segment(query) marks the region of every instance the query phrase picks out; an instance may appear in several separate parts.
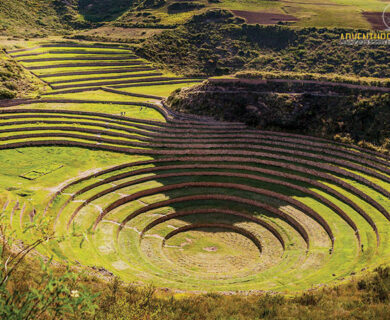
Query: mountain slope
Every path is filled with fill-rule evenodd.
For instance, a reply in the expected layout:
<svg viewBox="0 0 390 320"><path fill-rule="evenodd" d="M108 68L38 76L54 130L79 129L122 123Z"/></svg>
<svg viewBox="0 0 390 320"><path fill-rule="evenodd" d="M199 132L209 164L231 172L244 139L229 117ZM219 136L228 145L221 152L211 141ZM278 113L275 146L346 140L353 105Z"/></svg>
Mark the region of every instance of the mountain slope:
<svg viewBox="0 0 390 320"><path fill-rule="evenodd" d="M88 22L85 22L83 16L79 14L79 9L78 0L50 0L46 1L42 0L0 0L0 35L15 35L42 36L46 34L58 33L66 29L91 26Z"/></svg>
<svg viewBox="0 0 390 320"><path fill-rule="evenodd" d="M12 0L2 0L0 3L0 27L1 33L12 34L10 33L16 34L27 30L31 33L37 32L41 29L45 28L47 31L62 28L60 20L55 10L52 2L47 3L46 1L36 0L20 0L16 1Z"/></svg>

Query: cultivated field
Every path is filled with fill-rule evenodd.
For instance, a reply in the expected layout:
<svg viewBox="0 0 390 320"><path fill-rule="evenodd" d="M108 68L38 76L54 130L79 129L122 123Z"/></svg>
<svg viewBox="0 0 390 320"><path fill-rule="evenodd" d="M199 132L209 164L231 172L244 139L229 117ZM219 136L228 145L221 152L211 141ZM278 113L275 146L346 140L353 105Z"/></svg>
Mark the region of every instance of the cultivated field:
<svg viewBox="0 0 390 320"><path fill-rule="evenodd" d="M128 281L139 281L176 289L218 291L249 290L296 291L342 280L389 261L390 253L388 228L390 217L390 157L358 147L307 136L251 129L242 124L217 121L210 118L172 112L160 100L177 88L201 81L173 76L158 70L123 47L90 47L77 44L46 44L39 47L7 52L51 87L39 100L15 100L0 102L0 208L9 218L10 225L18 232L26 225L44 216L49 217L57 236L72 236L55 246L45 247L42 253L77 264L103 268ZM27 232L18 237L35 237Z"/></svg>
<svg viewBox="0 0 390 320"><path fill-rule="evenodd" d="M180 1L168 0L166 5L157 9L149 9L147 13L150 13L159 20L158 24L166 25L183 23L194 15L211 8L219 8L233 11L238 10L237 16L245 18L248 23L271 24L276 24L279 22L289 22L292 26L307 27L330 27L353 28L367 28L385 29L384 23L375 24L370 15L378 17L377 22L386 6L386 1L376 0L328 0L324 1L306 0L281 0L277 1L261 0L250 0L236 1L232 0L212 1L199 0L195 2L206 6L202 9L170 14L167 8L170 4ZM126 23L127 14L125 14L117 19L118 23ZM133 15L132 20L138 20Z"/></svg>

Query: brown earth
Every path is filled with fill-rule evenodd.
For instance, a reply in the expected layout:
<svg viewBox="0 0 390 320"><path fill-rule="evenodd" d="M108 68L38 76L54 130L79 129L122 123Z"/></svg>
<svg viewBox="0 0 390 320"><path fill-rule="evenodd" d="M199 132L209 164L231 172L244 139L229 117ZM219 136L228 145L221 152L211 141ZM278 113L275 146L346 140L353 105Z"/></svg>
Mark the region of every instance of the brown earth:
<svg viewBox="0 0 390 320"><path fill-rule="evenodd" d="M258 12L248 11L236 10L232 10L233 13L237 16L241 17L245 19L247 23L252 24L266 24L270 25L271 24L275 24L279 22L285 22L289 21L292 22L299 21L297 20L299 19L294 16L285 14L278 14L266 12Z"/></svg>
<svg viewBox="0 0 390 320"><path fill-rule="evenodd" d="M364 17L371 25L374 30L384 30L387 28L383 21L382 14L383 16L383 12L364 12L362 13ZM388 24L390 25L390 20Z"/></svg>

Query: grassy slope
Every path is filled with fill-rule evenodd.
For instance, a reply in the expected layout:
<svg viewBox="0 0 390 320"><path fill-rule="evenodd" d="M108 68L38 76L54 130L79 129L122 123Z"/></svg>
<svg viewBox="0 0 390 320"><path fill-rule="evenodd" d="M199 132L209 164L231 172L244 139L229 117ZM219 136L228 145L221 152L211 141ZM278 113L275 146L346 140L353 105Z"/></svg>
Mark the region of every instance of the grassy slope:
<svg viewBox="0 0 390 320"><path fill-rule="evenodd" d="M35 33L42 37L42 30L45 30L46 34L55 30L61 30L62 28L59 18L50 1L49 2L38 0L26 1L28 0L20 0L16 1L10 0L2 0L0 3L0 33L11 35L17 35L21 33L25 34L34 35Z"/></svg>
<svg viewBox="0 0 390 320"><path fill-rule="evenodd" d="M4 193L38 204L37 209L42 211L44 202L48 199L53 187L68 179L76 176L93 168L103 168L117 164L146 158L128 156L106 152L83 150L76 148L65 148L29 148L2 152L2 183L1 187L8 190ZM363 235L363 240L366 245L367 257L363 254L357 262L356 254L359 250L355 245L353 234L343 224L339 224L338 218L332 217L332 213L321 205L309 199L302 199L305 203L322 212L333 224L338 226L337 238L344 244L345 248L337 247L337 252L334 256L334 266L330 265L320 272L308 279L303 279L299 286L306 287L309 282L327 281L332 278L331 272L337 271L337 276L347 276L352 265L353 270L361 269L368 262L377 264L379 262L371 260L371 251L374 245L365 222L358 221L359 227L368 233ZM320 295L313 298L303 298L294 302L284 302L283 298L277 298L283 300L250 300L261 306L249 309L246 313L247 304L241 300L237 304L244 309L242 317L248 318L268 315L273 317L289 315L293 312L296 317L304 315L307 311L303 306L320 306L324 308L330 305L330 301ZM71 258L78 257L89 264L111 266L116 262L117 269L116 274L126 276L127 271L121 271L122 265L120 260L114 261L115 256L107 255L102 258L100 245L109 245L106 234L112 232L112 228L103 226L96 235L96 244L87 244L80 251L75 244L62 247ZM159 116L152 111L148 112L138 112L135 107L120 106L90 105L82 105L83 110L96 111L104 111L108 109L110 113L117 114L122 111L130 112L135 117L160 120ZM59 158L64 167L36 180L30 182L18 176L35 169L39 170L58 163ZM116 318L139 317L141 313L148 314L149 309L137 310L138 314L128 315L124 309L111 302L110 307L104 305L105 301L103 298L100 316L104 318L106 310L115 310ZM152 317L171 319L179 314L182 307L179 302L175 302L176 309L168 311L157 311ZM188 247L189 252L199 252L199 248L211 245L219 245L223 247L221 251L232 253L228 248L221 245L221 238L212 243L205 243L201 238L193 247ZM207 319L227 317L231 311L226 311L224 307L219 307L214 315L204 311L197 319L207 315ZM114 99L111 93L92 92L84 94L84 98ZM355 308L361 308L362 295L353 286L351 291L355 296ZM89 215L87 211L80 221L81 225L88 226L94 214ZM77 110L81 107L77 105L56 105L56 108ZM213 304L213 298L205 298L201 305L206 308ZM288 285L288 280L294 274L285 273L283 278L284 282L281 287ZM112 218L122 218L128 213L124 210L115 214ZM220 306L232 302L227 298L218 298ZM336 314L348 306L346 305L338 306L333 309ZM158 86L156 91L165 96L167 88L162 88ZM144 93L155 94L152 88L141 88ZM140 187L145 188L161 185L160 181ZM326 254L326 248L321 248L318 244L314 248ZM48 108L48 105L42 104L28 107ZM386 298L378 298L373 292L371 296L380 301L386 301ZM334 297L338 291L329 290L328 295ZM373 309L365 312L379 312L376 304ZM164 305L164 301L153 300L155 304ZM275 304L286 306L275 311ZM99 204L103 205L105 200L112 200L111 195ZM184 305L191 303L191 298L185 300ZM294 258L295 253L292 249L290 257ZM158 244L151 242L151 246L156 248ZM184 239L177 238L172 240L180 242ZM236 304L232 304L230 308L237 308ZM74 98L82 96L75 93ZM151 198L151 203L158 198ZM192 314L199 311L191 310ZM353 211L347 211L353 216ZM177 255L173 254L174 258L178 259ZM344 267L347 259L348 266ZM387 183L382 186L388 188ZM126 190L133 193L135 190ZM129 88L132 93L134 88ZM214 282L209 282L210 287ZM18 161L18 167L14 165ZM167 183L173 182L167 179ZM279 222L281 228L284 225ZM319 301L325 301L323 305ZM71 249L75 250L72 255ZM295 237L290 234L291 239ZM263 307L262 303L268 306ZM367 192L371 192L367 187Z"/></svg>
<svg viewBox="0 0 390 320"><path fill-rule="evenodd" d="M218 8L230 10L240 10L260 12L265 12L281 14L289 14L295 16L300 20L293 25L301 27L334 27L357 28L370 28L370 24L365 20L361 13L362 11L375 12L382 12L384 8L384 3L378 0L362 1L353 1L331 0L321 1L321 6L312 1L293 0L288 2L278 1L254 0L233 1L231 0L224 0L219 3L210 3L206 1L197 1L207 7L200 10L170 14L167 13L167 7L175 1L169 0L163 7L156 9L150 9L147 11L159 20L156 25L161 24L165 25L174 24L181 24L189 20L193 15L204 11L210 8ZM148 17L141 18L129 11L122 15L116 22L117 25L130 25L135 23L154 24L148 21Z"/></svg>
<svg viewBox="0 0 390 320"><path fill-rule="evenodd" d="M162 115L156 111L152 109L144 107L141 112L141 107L137 106L119 105L96 104L88 103L84 104L70 103L65 104L59 103L52 104L42 103L37 103L27 106L36 109L49 109L56 110L54 109L69 110L77 110L94 112L98 112L116 115L120 115L122 112L126 112L127 115L131 117L150 120L155 120L163 122L165 121ZM95 97L92 91L92 96L89 96L88 93L83 97L88 100ZM110 93L109 92L105 98L100 95L101 101L104 101L110 97ZM142 101L142 98L135 98L131 101ZM71 98L77 99L80 97L76 94ZM69 98L69 95L62 95L66 98ZM126 101L126 97L125 99L121 99L121 101Z"/></svg>
<svg viewBox="0 0 390 320"><path fill-rule="evenodd" d="M331 0L321 1L321 5L317 5L312 1L292 0L288 2L259 0L250 0L238 1L224 0L220 3L209 3L203 0L198 1L207 7L203 9L172 14L167 14L167 7L175 1L168 0L165 5L159 8L151 8L141 11L141 16L132 6L138 5L128 1L116 2L112 9L107 1L99 1L81 0L79 6L77 1L70 1L66 3L51 0L47 2L36 0L31 1L21 0L14 1L4 0L0 4L0 33L8 35L22 35L32 36L44 33L51 33L72 27L91 28L94 22L108 22L112 25L124 26L136 23L154 27L161 25L183 24L193 16L210 8L218 8L232 10L239 10L260 11L283 14L290 14L295 16L300 20L295 24L300 27L333 27L356 28L370 28L369 24L360 13L364 11L373 12L381 12L384 8L383 1L376 0L362 1L340 0ZM148 15L142 15L144 11Z"/></svg>
<svg viewBox="0 0 390 320"><path fill-rule="evenodd" d="M2 180L4 184L3 189L10 189L13 185L17 188L11 192L22 198L27 197L37 204L37 209L42 211L44 202L48 200L49 191L61 182L85 172L92 167L103 168L109 165L131 161L137 159L132 157L116 155L114 159L110 153L101 152L85 151L75 148L69 148L66 156L63 148L52 148L32 149L11 150L3 153L4 157L2 172L6 176ZM67 258L75 257L84 263L91 265L103 265L107 268L111 269L110 265L115 261L116 273L128 279L135 276L122 269L121 261L114 255L102 255L99 248L103 245L109 246L109 239L105 235L112 232L109 227L103 226L95 236L94 244L85 244L80 251L77 246L62 245L63 252L67 252ZM341 276L347 274L343 270L346 257L350 257L352 265L356 263L353 258L355 253L354 244L353 236L336 221L333 222L340 226L338 237L345 245L346 251L337 249L337 253L333 258L339 267L337 273ZM37 169L57 163L59 158L64 166L54 172L30 182L25 183L23 178L17 177L21 174ZM310 280L316 282L320 280L324 281L325 272L328 276L336 270L334 264L331 270L327 268ZM86 211L79 223L87 228L95 213ZM327 210L309 200L302 199L308 204L321 211L325 214ZM119 219L128 212L128 208L110 217L110 219ZM106 201L113 200L111 196L96 203L103 206ZM16 159L26 160L24 165L20 160L17 168L13 165ZM141 186L143 188L149 188L160 184L153 183ZM361 268L365 260L361 260L354 268ZM295 252L291 251L292 263L297 257ZM85 110L96 111L90 106L86 105ZM332 221L331 214L327 212L326 216ZM115 110L110 107L110 112L116 114ZM285 274L286 280L293 275ZM366 243L367 250L372 246ZM34 152L40 152L39 158ZM102 110L107 107L101 105ZM27 159L34 159L34 161L27 161ZM136 190L127 190L131 193ZM362 223L362 229L366 228ZM301 285L306 286L305 281ZM61 109L65 107L58 105ZM42 156L45 161L40 160ZM126 246L128 251L130 247ZM41 107L48 107L43 105Z"/></svg>
<svg viewBox="0 0 390 320"><path fill-rule="evenodd" d="M147 40L136 53L153 61L164 65L177 72L184 74L196 74L219 75L232 73L238 70L253 69L263 71L289 71L307 73L328 73L357 76L385 78L389 77L387 48L383 46L370 46L350 47L339 45L340 34L347 31L342 29L296 29L278 27L250 26L238 23L227 11L216 11L194 17L190 22L173 31L166 31Z"/></svg>
<svg viewBox="0 0 390 320"><path fill-rule="evenodd" d="M2 52L0 52L0 99L11 99L9 98L32 96L36 95L38 91L43 90L44 86L45 87L43 83L34 77L13 60Z"/></svg>
<svg viewBox="0 0 390 320"><path fill-rule="evenodd" d="M94 242L85 243L80 251L77 243L71 244L69 243L62 245L62 250L66 253L68 258L76 257L77 260L89 265L102 265L110 270L114 267L116 269L116 274L120 275L126 279L133 279L134 275L130 270L123 270L123 258L119 261L116 255L107 254L107 252L102 252L102 250L110 246L111 240L108 236L112 231L109 225L103 225L98 231L94 237ZM345 245L343 250L343 248L338 247L333 258L333 264L329 265L309 279L301 283L302 286L307 286L306 281L324 281L330 277L332 272L337 272L338 276L345 276L349 273L348 268L362 268L365 262L364 256L359 258L359 263L356 264L355 257L357 248L355 247L353 235L343 226L337 220L333 220L332 215L328 210L320 205L310 201L310 199L301 199L316 210L322 211L329 221L334 221L334 224L338 226L337 238ZM73 162L79 157L86 160L87 155L82 153L78 154L71 151L68 154L74 158L69 164L62 154L61 158L65 160L66 167L60 169L47 176L35 180L35 189L39 181L46 181L45 184L51 181L51 177L57 179L61 178L62 181L75 174L73 170L69 170L68 165L73 166ZM27 188L27 189L13 191L21 195L25 194L39 203L43 203L43 198L48 199L47 192L35 191ZM94 211L86 210L78 221L79 225L87 228L95 215ZM110 216L110 218L119 221L127 214L129 207L123 209ZM56 150L52 157L44 153L44 157L48 162L43 163L43 165L49 165L52 161L58 162L59 154ZM138 190L146 189L161 184L162 182L145 184L136 189ZM111 195L95 203L101 206L113 199ZM90 169L92 163L92 167L101 166L102 161L96 162L92 156L92 161L88 163ZM21 167L18 169L25 169L22 173L42 167L42 163L37 167ZM292 250L290 255L293 260L289 263L295 263L298 252ZM19 152L27 152L26 158L35 158L33 154L29 154L29 149L23 149ZM291 279L292 274L284 274L284 280L281 284L287 284L286 280ZM368 255L371 245L364 240ZM129 258L128 254L134 255L135 253L127 252L124 257L127 261ZM135 189L124 190L121 192L135 192ZM132 158L119 158L123 161L130 161ZM18 183L14 183L5 179L11 185L18 185ZM363 222L361 226L362 230L366 228ZM6 173L9 171L5 165L4 172ZM108 153L102 153L107 155L104 159L109 159ZM14 162L12 156L9 165ZM127 251L131 246L125 245ZM65 219L64 223L60 223L61 226L65 226ZM230 191L226 194L236 194ZM346 267L346 257L349 261ZM165 183L172 183L168 179ZM151 201L154 201L158 198L154 197ZM289 233L290 240L293 233ZM321 250L326 253L327 248ZM191 284L188 280L186 285ZM226 291L230 288L226 286ZM190 190L185 193L191 193ZM155 282L157 285L161 282ZM277 222L278 226L281 221ZM116 160L111 163L116 163ZM46 186L47 191L49 186ZM104 245L105 248L100 248ZM4 161L5 164L9 162ZM281 271L279 267L278 272ZM57 206L62 204L58 203ZM347 270L343 269L347 267Z"/></svg>
<svg viewBox="0 0 390 320"><path fill-rule="evenodd" d="M329 289L309 297L303 296L290 301L277 297L252 298L206 297L194 298L185 296L178 300L171 301L159 300L155 297L144 304L143 293L138 294L131 288L127 290L121 289L122 294L109 290L106 284L102 285L104 293L100 303L101 309L98 314L98 319L113 317L123 319L147 317L158 319L168 319L181 318L183 314L190 313L194 319L219 319L223 318L244 319L253 319L261 317L278 318L288 317L305 318L328 318L330 313L335 317L381 317L388 312L387 303L389 289L382 285L389 280L385 277L373 281L372 287L366 285L366 289L358 290L355 282L339 289ZM35 203L42 203L48 199L49 189L68 179L88 170L92 167L101 168L141 158L97 151L82 150L77 148L32 148L2 152L2 160L1 187L7 189L15 187L12 193L17 194L23 199L32 197ZM346 7L334 7L331 2L326 6L315 6L294 1L287 5L275 3L270 6L268 2L234 2L224 1L217 6L230 9L261 10L272 12L293 14L301 18L297 25L304 26L327 26L368 27L367 22L361 18L359 10L380 11L382 3L377 1L363 2L355 2L338 0L333 2L349 5ZM28 32L38 30L43 23L46 29L58 29L59 25L52 8L48 8L49 15L40 9L32 12L21 1L16 7L14 2L8 5L17 16L1 16L4 10L0 10L0 17L2 22L8 23L7 31ZM20 174L57 163L60 157L64 167L36 180L29 182L19 176ZM168 15L163 8L152 12L161 19L161 23L182 23L191 17L193 13ZM162 119L155 113L138 112L137 107L119 106L110 106L110 112L116 114L126 111L137 117L149 119ZM141 87L125 89L131 92L139 92L165 96L178 85L168 85L145 88ZM114 99L112 94L96 92L65 97L76 98L80 96L84 98ZM197 252L205 246L220 244L220 238L217 242L209 243L200 242L187 250ZM98 111L106 111L107 107L103 105L83 105L83 110ZM78 105L57 105L57 108L81 109ZM144 306L140 308L129 301L139 301ZM94 282L93 278L86 276L86 282ZM30 107L48 108L48 104ZM335 256L342 262L345 257ZM17 168L13 165L16 161L20 163ZM100 239L103 244L106 240L104 237ZM22 23L15 23L17 17ZM84 260L90 254L85 252ZM352 236L348 241L353 242ZM322 275L317 275L320 280Z"/></svg>
<svg viewBox="0 0 390 320"><path fill-rule="evenodd" d="M319 290L294 296L286 296L267 294L245 296L235 295L199 294L195 295L156 289L152 287L140 287L122 282L116 278L110 277L90 268L87 273L81 274L80 283L99 295L95 302L99 306L94 315L74 315L74 319L81 320L133 320L139 319L162 320L180 320L184 319L193 320L211 320L232 319L236 320L275 319L309 319L314 320L339 319L343 320L358 319L386 319L390 311L389 303L390 293L389 269L380 269L373 273L367 273L361 278L356 278L348 283L333 287L325 287ZM38 287L41 280L41 271L38 262L30 259L17 270L9 287L19 292L27 292L29 287ZM59 275L64 274L64 268L54 265L54 274ZM74 268L75 272L79 273L82 268Z"/></svg>
<svg viewBox="0 0 390 320"><path fill-rule="evenodd" d="M187 82L189 83L169 84L164 84L156 86L150 87L135 87L125 88L119 89L126 92L141 94L149 94L163 97L167 97L174 91L181 88L189 87L195 84L196 83Z"/></svg>
<svg viewBox="0 0 390 320"><path fill-rule="evenodd" d="M191 296L178 294L173 299L165 293L157 292L151 299L147 299L146 307L137 307L137 301L143 301L150 291L146 288L138 290L124 287L114 287L112 282L111 289L106 288L100 301L100 309L97 313L96 319L137 319L145 317L151 319L183 319L183 314L188 319L206 320L229 319L242 320L251 319L329 319L333 318L342 319L373 319L386 318L389 311L388 303L389 295L389 280L388 271L380 270L372 275L368 276L363 280L356 279L348 284L332 288L325 288L316 292L303 294L292 298L274 295L251 296L247 297L237 296L223 296L211 294L207 295ZM96 280L96 288L100 287Z"/></svg>
<svg viewBox="0 0 390 320"><path fill-rule="evenodd" d="M231 94L227 103L227 94L220 89L235 91L240 90L247 92L251 90L259 91L268 90L260 84L257 87L248 83L238 83L231 79L230 83L214 83L206 82L200 85L174 92L167 100L172 108L178 111L212 116L230 121L240 119L251 125L261 127L262 129L288 131L319 136L351 143L357 143L379 149L384 152L389 152L389 111L387 107L390 97L388 93L378 94L362 97L357 93L345 93L336 98L331 96L315 97L282 93L278 94L275 88L273 94L243 94L239 96ZM260 113L253 112L245 107L249 105L256 106ZM208 90L208 93L201 93Z"/></svg>

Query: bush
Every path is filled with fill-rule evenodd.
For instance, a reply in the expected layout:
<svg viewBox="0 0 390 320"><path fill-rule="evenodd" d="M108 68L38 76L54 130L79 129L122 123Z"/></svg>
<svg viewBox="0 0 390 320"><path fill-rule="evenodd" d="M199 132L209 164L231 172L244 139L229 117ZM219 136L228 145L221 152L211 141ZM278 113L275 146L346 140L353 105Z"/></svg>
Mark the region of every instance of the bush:
<svg viewBox="0 0 390 320"><path fill-rule="evenodd" d="M165 0L142 0L139 4L136 9L138 10L142 10L150 8L158 8L163 6L167 3L166 2ZM148 13L144 12L143 15L147 14Z"/></svg>
<svg viewBox="0 0 390 320"><path fill-rule="evenodd" d="M23 226L21 231L26 237L23 242L23 249L14 245L16 240L15 231L8 228L8 218L3 211L0 215L0 319L7 319L71 319L79 316L84 317L94 312L95 307L94 300L98 295L91 294L89 290L79 284L79 275L66 268L58 277L51 267L52 259L45 262L41 259L38 269L36 259L29 260L30 253L46 242L50 247L53 242L57 244L62 240L55 237L48 220L40 219Z"/></svg>
<svg viewBox="0 0 390 320"><path fill-rule="evenodd" d="M16 93L6 88L2 87L0 87L0 99L12 99L16 97Z"/></svg>
<svg viewBox="0 0 390 320"><path fill-rule="evenodd" d="M317 295L310 293L305 293L299 297L296 298L295 301L296 302L304 306L316 306L320 301L322 297L320 295L316 294Z"/></svg>
<svg viewBox="0 0 390 320"><path fill-rule="evenodd" d="M167 7L169 13L181 12L186 11L196 10L204 7L204 5L200 3L194 2L174 2Z"/></svg>
<svg viewBox="0 0 390 320"><path fill-rule="evenodd" d="M181 74L190 75L196 74L211 75L225 74L225 70L230 73L249 69L262 71L285 72L308 74L320 74L332 72L334 77L341 75L345 78L353 78L369 76L380 78L381 82L389 82L389 58L384 48L379 46L366 47L358 49L339 45L339 34L350 30L332 29L318 29L314 28L294 29L277 25L269 26L251 25L245 24L243 20L234 16L230 11L215 9L194 16L186 23L173 31L164 32L147 39L137 53L148 59L164 64L173 71ZM172 13L197 7L200 3L185 1L171 3L167 9ZM200 49L206 42L211 51L206 59L198 53ZM239 55L242 59L241 63L236 63L235 59ZM209 59L215 60L215 65L210 66Z"/></svg>

